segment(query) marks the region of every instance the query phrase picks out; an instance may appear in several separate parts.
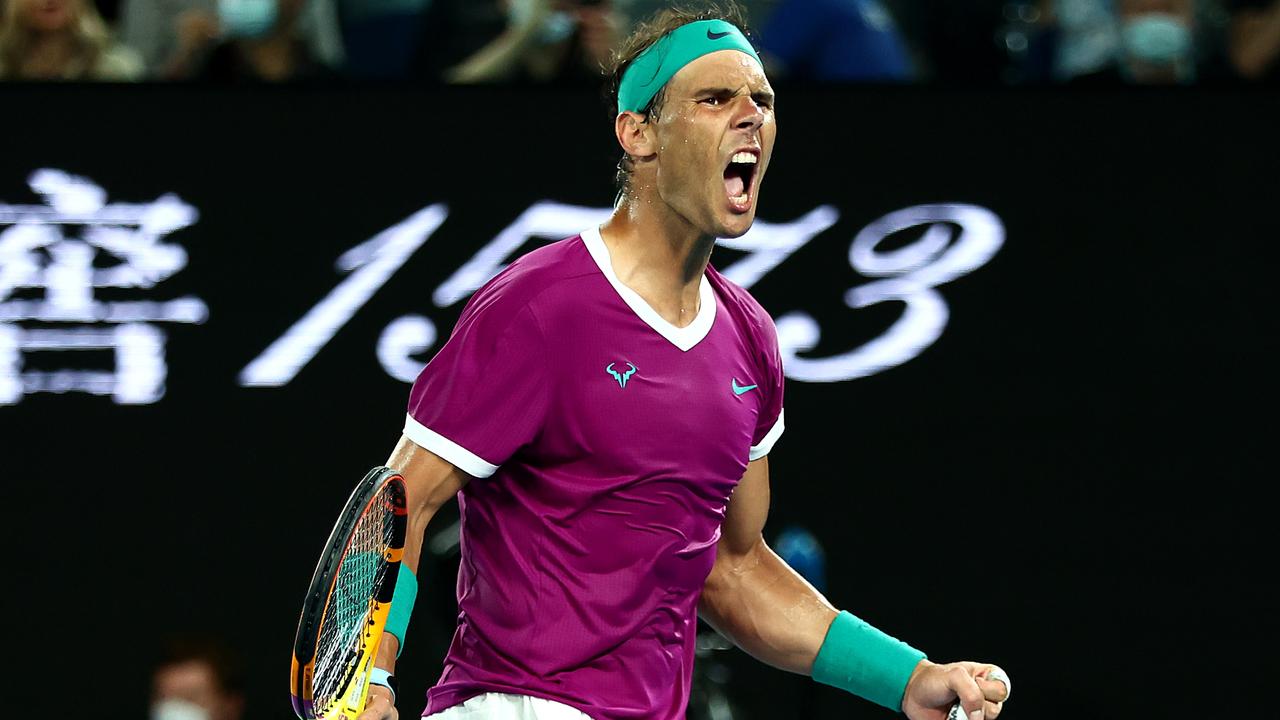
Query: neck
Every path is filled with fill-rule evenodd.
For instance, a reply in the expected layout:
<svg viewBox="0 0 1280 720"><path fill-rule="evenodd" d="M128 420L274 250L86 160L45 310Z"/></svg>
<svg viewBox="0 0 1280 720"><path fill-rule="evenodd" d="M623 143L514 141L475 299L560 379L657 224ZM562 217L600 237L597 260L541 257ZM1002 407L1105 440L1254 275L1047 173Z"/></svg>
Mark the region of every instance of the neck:
<svg viewBox="0 0 1280 720"><path fill-rule="evenodd" d="M600 232L609 250L614 272L620 281L638 293L660 316L679 327L687 326L698 314L700 285L715 244L715 237L702 232L657 197L648 198L628 193Z"/></svg>

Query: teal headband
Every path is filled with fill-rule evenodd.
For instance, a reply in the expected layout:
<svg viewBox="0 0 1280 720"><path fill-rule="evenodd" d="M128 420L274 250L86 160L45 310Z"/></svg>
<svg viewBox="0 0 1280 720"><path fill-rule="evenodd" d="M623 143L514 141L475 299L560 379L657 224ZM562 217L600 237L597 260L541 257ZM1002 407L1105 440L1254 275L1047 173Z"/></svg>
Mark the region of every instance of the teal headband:
<svg viewBox="0 0 1280 720"><path fill-rule="evenodd" d="M642 112L658 91L681 69L703 55L722 50L737 50L749 55L764 67L756 51L737 27L725 20L704 20L686 24L665 35L635 58L624 73L618 91L618 111Z"/></svg>

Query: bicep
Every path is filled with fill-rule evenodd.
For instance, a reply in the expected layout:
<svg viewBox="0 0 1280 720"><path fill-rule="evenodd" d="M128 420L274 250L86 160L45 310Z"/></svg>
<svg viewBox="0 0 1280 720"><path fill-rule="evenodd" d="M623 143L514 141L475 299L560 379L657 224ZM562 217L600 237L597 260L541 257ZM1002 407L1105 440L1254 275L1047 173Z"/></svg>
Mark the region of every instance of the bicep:
<svg viewBox="0 0 1280 720"><path fill-rule="evenodd" d="M768 456L749 462L747 469L729 501L722 529L718 555L746 555L761 539L764 526L767 519L770 501Z"/></svg>
<svg viewBox="0 0 1280 720"><path fill-rule="evenodd" d="M447 461L402 435L387 461L387 466L399 472L404 477L409 514L409 525L406 537L406 562L416 570L421 551L421 540L428 524L438 509L456 495L469 480L469 476Z"/></svg>

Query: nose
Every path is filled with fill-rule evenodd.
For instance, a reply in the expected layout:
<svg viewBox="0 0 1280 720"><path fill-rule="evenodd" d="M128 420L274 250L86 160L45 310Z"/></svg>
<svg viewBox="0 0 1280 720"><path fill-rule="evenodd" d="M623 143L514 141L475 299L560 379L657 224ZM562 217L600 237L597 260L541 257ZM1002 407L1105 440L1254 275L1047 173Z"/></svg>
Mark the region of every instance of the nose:
<svg viewBox="0 0 1280 720"><path fill-rule="evenodd" d="M745 130L753 130L761 126L764 121L764 114L760 105L756 103L754 99L749 96L744 95L737 98L738 104L735 114L735 128Z"/></svg>

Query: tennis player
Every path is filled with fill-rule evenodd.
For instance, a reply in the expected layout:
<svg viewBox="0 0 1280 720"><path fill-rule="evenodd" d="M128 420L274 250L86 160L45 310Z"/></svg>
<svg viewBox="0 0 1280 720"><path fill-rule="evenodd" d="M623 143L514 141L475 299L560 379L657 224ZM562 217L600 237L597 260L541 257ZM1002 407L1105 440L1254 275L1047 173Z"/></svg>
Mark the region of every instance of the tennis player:
<svg viewBox="0 0 1280 720"><path fill-rule="evenodd" d="M764 663L839 687L918 720L942 720L957 697L971 720L996 718L1009 691L1008 679L993 665L970 662L934 664L920 651L837 609L772 552L761 537L769 503L769 453L783 431L783 374L774 326L758 302L707 264L717 237L739 237L750 228L775 141L774 94L734 7L723 13L664 11L627 41L613 76L617 99L616 136L623 150L617 208L606 224L524 255L472 296L450 337L412 388L403 436L387 463L405 476L411 515L403 568L417 569L425 528L438 508L456 495L461 515L461 562L457 582L458 624L438 682L428 692L424 715L443 720L518 719L674 720L686 716L698 616ZM364 720L395 719L393 671L418 584L402 569Z"/></svg>

